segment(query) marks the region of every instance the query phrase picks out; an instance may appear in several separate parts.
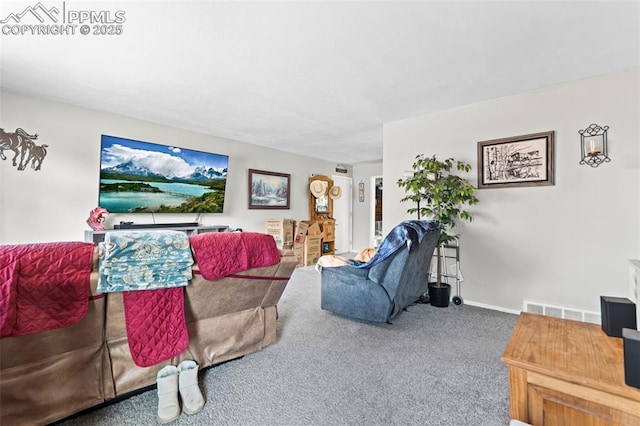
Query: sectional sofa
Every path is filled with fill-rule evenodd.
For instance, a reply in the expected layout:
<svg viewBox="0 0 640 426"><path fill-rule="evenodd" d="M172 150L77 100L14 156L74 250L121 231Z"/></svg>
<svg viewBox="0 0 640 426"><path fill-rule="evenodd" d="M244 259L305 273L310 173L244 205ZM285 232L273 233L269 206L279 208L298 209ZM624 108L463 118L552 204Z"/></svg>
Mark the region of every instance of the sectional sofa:
<svg viewBox="0 0 640 426"><path fill-rule="evenodd" d="M276 342L277 304L297 263L292 251L279 251L279 262L269 266L248 269L237 274L214 280L207 280L199 272L199 266L196 262L192 267L193 277L184 288L184 312L188 334L188 347L172 358L148 367L141 367L133 361L128 342L122 293L99 294L96 290L98 279L98 254L95 246L91 262L87 310L80 321L63 327L17 336L0 338L0 425L47 424L99 405L123 398L155 385L157 371L169 364L176 365L184 359L193 359L203 368L252 353ZM22 245L0 247L0 278L8 260ZM45 282L48 276L38 277Z"/></svg>

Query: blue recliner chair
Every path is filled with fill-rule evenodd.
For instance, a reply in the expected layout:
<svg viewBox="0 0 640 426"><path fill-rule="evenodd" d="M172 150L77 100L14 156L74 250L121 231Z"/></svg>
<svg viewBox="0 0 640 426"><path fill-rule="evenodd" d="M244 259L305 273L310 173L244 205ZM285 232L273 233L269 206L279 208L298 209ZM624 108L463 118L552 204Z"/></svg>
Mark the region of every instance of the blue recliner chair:
<svg viewBox="0 0 640 426"><path fill-rule="evenodd" d="M434 221L407 220L394 227L382 242L376 253L368 263L352 261L347 265L334 267L324 267L320 270L321 276L321 308L334 313L361 320L373 322L390 322L401 310L417 301L427 290L430 263L440 235L440 227Z"/></svg>

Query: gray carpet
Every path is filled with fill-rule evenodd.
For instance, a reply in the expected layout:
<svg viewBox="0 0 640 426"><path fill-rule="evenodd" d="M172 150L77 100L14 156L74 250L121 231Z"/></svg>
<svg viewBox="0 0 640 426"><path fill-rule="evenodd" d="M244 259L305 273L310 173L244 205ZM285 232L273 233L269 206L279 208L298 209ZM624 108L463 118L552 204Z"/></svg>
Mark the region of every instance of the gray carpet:
<svg viewBox="0 0 640 426"><path fill-rule="evenodd" d="M507 368L500 360L517 317L513 315L465 305L436 308L429 305L416 305L403 312L390 324L374 325L344 318L321 310L319 275L312 266L295 270L279 304L278 342L258 352L201 372L201 383L207 402L202 412L190 416L183 414L176 425L509 425ZM157 398L153 390L68 421L63 425L153 425L155 421Z"/></svg>

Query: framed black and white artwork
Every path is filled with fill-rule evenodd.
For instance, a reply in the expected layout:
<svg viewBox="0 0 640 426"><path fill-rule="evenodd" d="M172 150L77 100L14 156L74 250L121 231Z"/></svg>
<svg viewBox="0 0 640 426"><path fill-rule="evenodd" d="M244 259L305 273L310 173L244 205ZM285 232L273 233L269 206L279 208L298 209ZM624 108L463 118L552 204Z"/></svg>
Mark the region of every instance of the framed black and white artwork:
<svg viewBox="0 0 640 426"><path fill-rule="evenodd" d="M519 136L496 139L478 142L478 189L554 185L554 169L553 164L554 152L554 131L548 131Z"/></svg>

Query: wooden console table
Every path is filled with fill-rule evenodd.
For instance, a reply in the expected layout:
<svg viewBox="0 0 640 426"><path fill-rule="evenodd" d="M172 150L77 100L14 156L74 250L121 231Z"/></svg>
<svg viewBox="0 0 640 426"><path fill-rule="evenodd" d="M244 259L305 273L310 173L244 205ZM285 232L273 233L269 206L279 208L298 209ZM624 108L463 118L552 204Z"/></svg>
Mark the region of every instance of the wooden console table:
<svg viewBox="0 0 640 426"><path fill-rule="evenodd" d="M589 426L612 425L640 425L640 389L626 385L624 380L623 339L606 336L599 325L555 318L526 313L521 313L502 358L509 369L510 418L536 425Z"/></svg>

